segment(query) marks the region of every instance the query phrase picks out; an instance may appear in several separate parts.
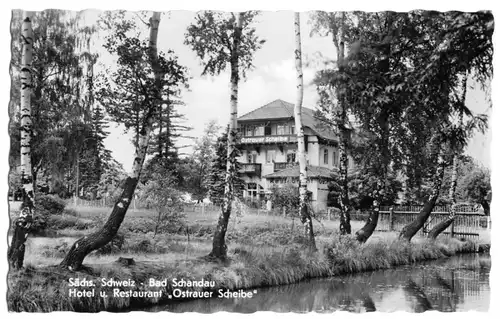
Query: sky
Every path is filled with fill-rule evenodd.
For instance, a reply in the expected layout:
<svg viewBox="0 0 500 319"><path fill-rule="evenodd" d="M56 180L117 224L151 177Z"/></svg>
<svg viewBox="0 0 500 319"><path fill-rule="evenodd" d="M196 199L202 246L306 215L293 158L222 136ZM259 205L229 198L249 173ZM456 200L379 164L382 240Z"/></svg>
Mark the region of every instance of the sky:
<svg viewBox="0 0 500 319"><path fill-rule="evenodd" d="M247 73L247 77L239 86L238 115L242 115L276 99L280 99L294 103L296 98L295 69L293 57L294 47L293 12L283 11L279 12L263 12L257 18L256 28L258 36L267 41L254 57L254 69ZM185 123L193 129L188 134L194 137L202 136L205 125L211 120L215 120L224 127L229 121L229 70L217 76L200 76L203 69L194 52L184 44L184 35L189 24L193 23L196 13L189 11L176 11L162 15L158 37L158 49L164 51L171 49L178 55L180 63L190 70L189 90L182 94L185 105L178 109L189 120ZM326 59L333 60L336 55L334 45L328 37L310 36L309 13L301 13L301 26L304 67L304 77L305 89L303 106L314 108L318 97L315 88L311 83L315 73L321 67L313 62L319 53ZM105 144L113 153L114 158L124 165L125 171L131 169L134 149L131 143L132 135L128 134L128 138L124 138L124 131L121 126L117 127L112 126ZM465 151L485 166L490 167L489 149L491 142L491 128L486 134L476 133ZM477 87L468 90L467 105L476 113L491 113L486 103L486 95ZM108 65L113 64L111 59L97 42L96 44L102 57L101 61ZM86 11L87 21L95 21L100 11ZM192 145L193 140L180 139L178 145ZM180 150L181 153L189 153L193 150L189 147ZM469 85L474 86L474 82L470 81Z"/></svg>

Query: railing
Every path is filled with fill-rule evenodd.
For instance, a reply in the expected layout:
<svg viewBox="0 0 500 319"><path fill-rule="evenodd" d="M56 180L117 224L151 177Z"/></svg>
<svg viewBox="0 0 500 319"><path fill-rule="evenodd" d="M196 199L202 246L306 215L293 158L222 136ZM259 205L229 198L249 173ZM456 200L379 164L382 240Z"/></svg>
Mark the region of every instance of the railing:
<svg viewBox="0 0 500 319"><path fill-rule="evenodd" d="M275 172L283 170L289 168L294 167L298 165L298 163L279 162L275 162L274 165L274 170Z"/></svg>
<svg viewBox="0 0 500 319"><path fill-rule="evenodd" d="M241 167L239 170L239 173L254 174L260 176L261 174L261 164L255 163L240 163Z"/></svg>
<svg viewBox="0 0 500 319"><path fill-rule="evenodd" d="M289 168L293 167L298 165L298 163L292 162L275 162L274 165L274 172L275 172Z"/></svg>

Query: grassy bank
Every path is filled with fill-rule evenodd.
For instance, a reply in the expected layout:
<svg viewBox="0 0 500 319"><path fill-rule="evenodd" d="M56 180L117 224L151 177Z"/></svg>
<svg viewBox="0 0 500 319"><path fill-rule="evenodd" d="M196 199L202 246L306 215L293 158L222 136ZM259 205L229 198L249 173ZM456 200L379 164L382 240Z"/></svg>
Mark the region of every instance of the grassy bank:
<svg viewBox="0 0 500 319"><path fill-rule="evenodd" d="M291 221L282 217L250 214L234 218L230 225L228 233L229 259L225 264L210 262L203 258L210 252L213 223L217 214L209 215L188 215L188 227L157 235L154 239L146 221L147 215L141 214L128 218L122 228L127 231L120 249L96 252L86 258L85 263L92 270L77 273L61 270L56 267L75 238L67 236L72 230L67 228L58 236L29 238L26 255L26 268L8 275L8 308L12 311L44 312L62 310L93 312L104 310L115 311L172 301L167 297L174 289L170 284L160 288L147 286L149 279L176 279L214 281L216 286L210 289L244 289L289 284L310 278L333 276L341 274L381 269L449 256L459 253L475 251L478 243L445 238L432 242L422 238L415 238L412 243L398 242L396 233L376 233L365 245L360 245L350 236L338 236L338 222L330 221L315 225L319 252L310 255L303 250L297 221ZM113 297L112 288L96 285L94 297L69 297L69 278L80 278L100 282L100 278L113 278L117 280L134 280L138 285L131 289L138 290L162 291L162 296L149 298ZM115 261L120 257L134 258L135 264L127 267ZM76 215L91 226L92 213L82 211ZM79 235L93 230L92 226L82 230L81 221L75 221L75 228ZM107 298L98 297L101 290L108 294ZM360 225L353 225L354 230Z"/></svg>

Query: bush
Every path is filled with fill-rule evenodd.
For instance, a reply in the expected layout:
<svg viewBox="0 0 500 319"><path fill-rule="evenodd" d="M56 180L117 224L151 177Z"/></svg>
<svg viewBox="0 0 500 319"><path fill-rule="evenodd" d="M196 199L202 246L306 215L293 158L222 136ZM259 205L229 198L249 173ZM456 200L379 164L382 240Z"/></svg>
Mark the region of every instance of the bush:
<svg viewBox="0 0 500 319"><path fill-rule="evenodd" d="M66 205L65 201L56 196L48 195L38 195L40 196L36 196L35 203L37 211L41 211L46 212L49 214L54 215L54 214L58 215L62 214Z"/></svg>

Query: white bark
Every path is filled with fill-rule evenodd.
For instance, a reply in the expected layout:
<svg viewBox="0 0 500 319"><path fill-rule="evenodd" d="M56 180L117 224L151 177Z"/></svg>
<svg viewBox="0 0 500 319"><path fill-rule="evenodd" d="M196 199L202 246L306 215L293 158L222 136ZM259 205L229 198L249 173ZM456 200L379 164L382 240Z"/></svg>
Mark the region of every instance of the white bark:
<svg viewBox="0 0 500 319"><path fill-rule="evenodd" d="M300 17L300 13L296 12L295 15L294 27L295 31L295 63L297 76L296 80L297 98L294 109L295 125L297 132L298 153L299 171L299 194L300 198L299 211L301 221L304 227L305 235L311 250L316 250L315 241L311 216L307 202L307 167L304 134L304 129L302 123L303 82L303 78L301 46Z"/></svg>
<svg viewBox="0 0 500 319"><path fill-rule="evenodd" d="M20 104L21 126L21 150L20 159L23 188L31 203L34 203L34 189L32 175L31 150L32 121L31 114L32 71L33 37L33 33L30 12L23 12L22 39L23 44L22 48L21 67L21 99ZM25 214L32 214L31 209L27 210L23 210L20 217L26 217Z"/></svg>
<svg viewBox="0 0 500 319"><path fill-rule="evenodd" d="M307 176L305 147L304 134L304 129L302 123L302 113L303 91L303 75L301 53L300 17L299 13L295 13L295 20L294 24L295 28L295 64L297 76L296 79L296 91L297 96L294 110L295 124L297 135L298 150L299 174L299 180L300 186L299 191L301 202L306 200L307 192Z"/></svg>

